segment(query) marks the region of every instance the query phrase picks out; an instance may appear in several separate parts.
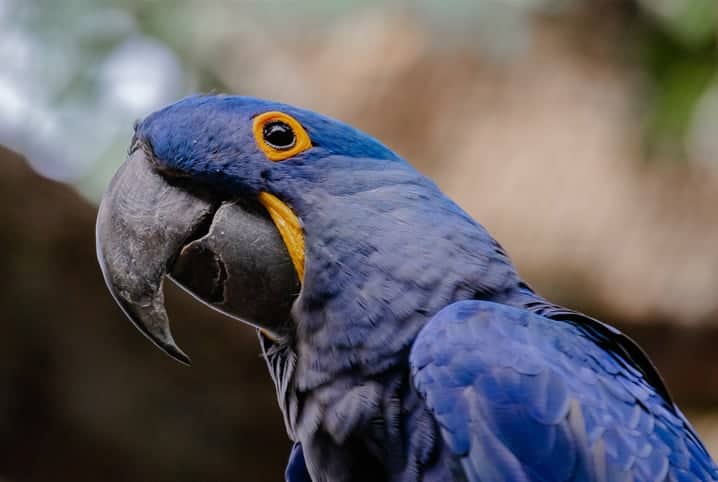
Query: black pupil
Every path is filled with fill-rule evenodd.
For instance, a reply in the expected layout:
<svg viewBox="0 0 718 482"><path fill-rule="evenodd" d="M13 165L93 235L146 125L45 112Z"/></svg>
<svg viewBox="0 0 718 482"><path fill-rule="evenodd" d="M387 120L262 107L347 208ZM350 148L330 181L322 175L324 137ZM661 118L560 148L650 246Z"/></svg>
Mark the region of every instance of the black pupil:
<svg viewBox="0 0 718 482"><path fill-rule="evenodd" d="M263 135L265 142L275 149L285 150L291 148L296 143L296 137L291 127L283 121L273 121L266 124L263 128Z"/></svg>

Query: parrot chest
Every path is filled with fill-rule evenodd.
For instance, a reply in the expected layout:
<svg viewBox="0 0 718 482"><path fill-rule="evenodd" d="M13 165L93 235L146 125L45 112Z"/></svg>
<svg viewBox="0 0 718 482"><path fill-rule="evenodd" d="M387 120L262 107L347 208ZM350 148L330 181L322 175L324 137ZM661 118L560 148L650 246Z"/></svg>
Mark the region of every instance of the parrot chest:
<svg viewBox="0 0 718 482"><path fill-rule="evenodd" d="M296 440L301 442L308 469L314 480L338 482L366 481L409 482L427 482L453 480L461 480L452 468L457 468L444 446L438 426L411 384L407 365L406 369L394 370L371 380L364 380L352 386L347 379L300 396L302 409L297 415L295 429Z"/></svg>

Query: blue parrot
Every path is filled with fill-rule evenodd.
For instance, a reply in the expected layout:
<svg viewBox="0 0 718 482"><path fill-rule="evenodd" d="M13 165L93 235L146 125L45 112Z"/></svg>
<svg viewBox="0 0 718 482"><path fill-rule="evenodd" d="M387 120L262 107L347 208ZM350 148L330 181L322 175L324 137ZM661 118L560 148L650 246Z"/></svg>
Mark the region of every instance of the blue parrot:
<svg viewBox="0 0 718 482"><path fill-rule="evenodd" d="M295 442L286 472L287 481L433 481L495 482L504 481L718 481L718 470L693 428L674 403L663 380L644 352L622 332L593 318L547 301L520 278L501 244L427 178L380 142L342 122L296 107L255 98L220 95L200 95L187 98L145 117L136 126L128 157L107 190L97 217L97 252L106 283L119 305L146 336L178 361L190 362L172 338L162 295L162 281L166 276L212 307L256 328L289 437Z"/></svg>

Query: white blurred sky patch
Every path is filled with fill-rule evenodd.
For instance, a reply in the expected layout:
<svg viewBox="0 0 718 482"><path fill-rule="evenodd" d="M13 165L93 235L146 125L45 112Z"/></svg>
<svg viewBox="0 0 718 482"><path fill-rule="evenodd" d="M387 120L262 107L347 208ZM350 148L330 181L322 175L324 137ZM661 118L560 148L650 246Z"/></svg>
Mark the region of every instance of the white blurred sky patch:
<svg viewBox="0 0 718 482"><path fill-rule="evenodd" d="M150 38L138 35L130 38L115 48L100 66L99 88L104 94L103 99L104 107L112 109L124 109L129 116L139 117L147 113L149 109L159 106L173 99L177 93L183 91L183 69L177 57L166 45Z"/></svg>
<svg viewBox="0 0 718 482"><path fill-rule="evenodd" d="M83 179L97 162L110 162L116 167L124 157L121 146L129 141L133 121L187 93L187 77L178 56L164 43L139 33L135 19L126 12L112 8L95 9L77 17L74 25L55 27L71 29L61 35L62 41L54 41L57 31L33 32L26 5L10 0L0 0L0 137L0 143L25 155L33 168L47 177L64 182L77 182ZM85 50L92 42L100 42L103 48L88 56Z"/></svg>

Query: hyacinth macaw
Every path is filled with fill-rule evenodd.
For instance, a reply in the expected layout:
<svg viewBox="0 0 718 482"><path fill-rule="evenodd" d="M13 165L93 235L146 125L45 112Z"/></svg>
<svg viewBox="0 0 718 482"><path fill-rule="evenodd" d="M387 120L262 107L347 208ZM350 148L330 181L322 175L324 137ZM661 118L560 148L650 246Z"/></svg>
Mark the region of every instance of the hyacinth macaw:
<svg viewBox="0 0 718 482"><path fill-rule="evenodd" d="M580 313L555 305L535 293L518 275L505 251L488 232L426 178L377 140L339 121L288 105L246 97L211 95L189 97L154 113L137 124L128 157L107 190L97 218L97 251L104 277L113 296L135 325L158 346L179 361L189 362L171 336L160 285L166 275L212 307L256 327L290 439L295 442L285 474L289 481L718 481L718 469L688 421L673 402L662 379L643 351L618 330Z"/></svg>

